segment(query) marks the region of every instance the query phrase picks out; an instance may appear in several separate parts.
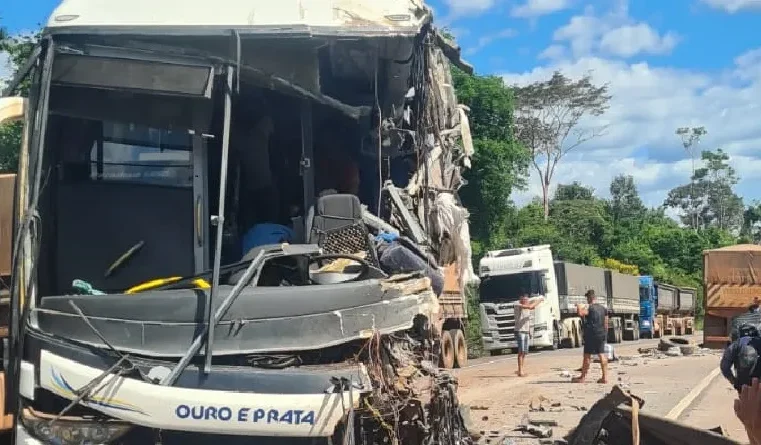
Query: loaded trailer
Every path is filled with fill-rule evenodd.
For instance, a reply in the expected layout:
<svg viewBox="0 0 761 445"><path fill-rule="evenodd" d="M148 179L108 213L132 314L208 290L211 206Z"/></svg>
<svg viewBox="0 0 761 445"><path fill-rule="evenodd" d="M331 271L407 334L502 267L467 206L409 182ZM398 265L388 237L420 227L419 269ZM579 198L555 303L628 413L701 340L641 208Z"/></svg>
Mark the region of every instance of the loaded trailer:
<svg viewBox="0 0 761 445"><path fill-rule="evenodd" d="M577 310L578 304L587 304L585 293L589 290L593 290L597 296L598 302L604 305L607 304L607 292L605 276L605 269L597 267L582 265L567 262L557 261L554 264L555 274L557 278L557 290L561 322L567 334L564 338L564 344L571 348L580 347L583 343L582 320L578 315Z"/></svg>
<svg viewBox="0 0 761 445"><path fill-rule="evenodd" d="M761 246L745 244L704 251L703 256L704 265L703 272L703 301L705 318L703 331L705 347L717 349L723 348L729 343L734 319L738 316L748 313L748 309L761 295Z"/></svg>
<svg viewBox="0 0 761 445"><path fill-rule="evenodd" d="M624 340L630 341L639 339L640 335L639 326L640 307L639 298L639 287L640 281L639 277L625 274L610 270L605 270L607 305L609 312L609 327L608 342L613 343L619 343Z"/></svg>
<svg viewBox="0 0 761 445"><path fill-rule="evenodd" d="M695 306L697 299L697 290L694 288L683 287L678 289L678 303L676 313L676 335L692 335L694 332L694 322Z"/></svg>

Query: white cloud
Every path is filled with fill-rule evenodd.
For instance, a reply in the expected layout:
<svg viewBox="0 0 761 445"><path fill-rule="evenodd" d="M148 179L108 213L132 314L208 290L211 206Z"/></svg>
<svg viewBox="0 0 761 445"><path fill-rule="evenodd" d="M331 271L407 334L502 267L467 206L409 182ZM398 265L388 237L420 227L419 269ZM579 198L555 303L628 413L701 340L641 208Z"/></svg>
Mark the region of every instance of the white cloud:
<svg viewBox="0 0 761 445"><path fill-rule="evenodd" d="M761 9L761 0L700 0L705 4L717 9L721 9L731 14L744 10Z"/></svg>
<svg viewBox="0 0 761 445"><path fill-rule="evenodd" d="M561 52L556 48L551 48L560 46L568 48L573 57L582 57L597 54L628 58L641 54L669 54L679 42L679 36L672 32L661 34L647 23L634 21L628 14L628 8L626 2L619 2L612 10L604 14L597 14L593 7L588 7L582 15L573 16L566 25L556 30L553 36L554 44L539 56L546 58L558 58L551 56L559 54L565 55L565 51Z"/></svg>
<svg viewBox="0 0 761 445"><path fill-rule="evenodd" d="M516 17L533 18L554 13L566 9L570 6L570 0L526 0L526 2L513 8L511 12L512 16Z"/></svg>
<svg viewBox="0 0 761 445"><path fill-rule="evenodd" d="M641 53L658 54L670 53L678 42L678 37L673 33L669 32L662 36L648 25L644 23L640 23L635 25L627 25L612 29L603 35L600 41L600 48L604 53L627 58Z"/></svg>
<svg viewBox="0 0 761 445"><path fill-rule="evenodd" d="M576 180L594 187L600 196L607 196L610 180L619 173L634 175L646 204L659 206L670 189L689 180L691 163L675 133L676 128L683 126L706 126L708 133L701 143L700 149L723 148L731 157L731 162L741 179L736 191L749 202L761 196L761 128L758 124L761 108L757 98L761 96L761 47L737 56L733 65L722 72L709 74L688 70L655 66L645 63L631 63L594 56L587 56L576 59L556 60L528 72L505 74L507 82L523 84L548 78L558 69L574 79L590 72L595 84L608 84L612 98L608 112L599 118L587 120L586 125L609 124L607 134L585 144L560 161L553 183L568 183ZM539 180L532 174L529 190L513 196L517 202L523 203L540 194Z"/></svg>
<svg viewBox="0 0 761 445"><path fill-rule="evenodd" d="M480 15L495 6L497 0L444 0L444 3L449 7L449 20L456 17Z"/></svg>
<svg viewBox="0 0 761 445"><path fill-rule="evenodd" d="M478 52L487 46L493 43L498 40L509 38L511 38L517 35L517 31L513 29L508 28L500 31L496 33L492 34L485 35L479 38L475 46L470 47L465 50L465 55L470 55L474 54Z"/></svg>

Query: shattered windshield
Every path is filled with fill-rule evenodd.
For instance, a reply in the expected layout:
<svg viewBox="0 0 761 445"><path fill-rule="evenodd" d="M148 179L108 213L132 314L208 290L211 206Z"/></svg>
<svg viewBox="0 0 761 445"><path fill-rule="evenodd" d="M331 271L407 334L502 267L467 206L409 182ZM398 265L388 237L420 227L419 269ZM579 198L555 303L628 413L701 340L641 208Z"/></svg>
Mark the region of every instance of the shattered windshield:
<svg viewBox="0 0 761 445"><path fill-rule="evenodd" d="M517 301L521 295L526 294L533 295L541 293L541 287L542 273L537 271L532 271L506 275L491 276L482 280L480 287L480 298L481 302L508 302Z"/></svg>

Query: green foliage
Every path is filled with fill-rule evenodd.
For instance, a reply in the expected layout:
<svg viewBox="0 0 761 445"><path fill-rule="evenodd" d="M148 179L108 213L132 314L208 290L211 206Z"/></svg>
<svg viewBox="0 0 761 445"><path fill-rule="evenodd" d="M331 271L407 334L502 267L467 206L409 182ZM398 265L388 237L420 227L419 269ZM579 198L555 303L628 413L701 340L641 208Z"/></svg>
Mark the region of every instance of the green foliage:
<svg viewBox="0 0 761 445"><path fill-rule="evenodd" d="M464 173L468 184L460 192L461 199L471 213L471 232L475 240L473 248L476 255L486 250L503 247L507 241L508 226L515 213L514 207L509 199L513 190L525 187L527 166L529 161L528 152L514 141L511 129L513 117L513 99L511 91L498 76L468 75L454 68L453 77L459 101L470 108L469 119L474 141L475 154L472 160L472 168Z"/></svg>
<svg viewBox="0 0 761 445"><path fill-rule="evenodd" d="M730 156L720 149L714 151L703 151L701 158L704 166L696 169L691 179L691 183L679 186L670 191L664 203L665 206L678 209L682 212L681 216L684 224L699 228L717 228L723 230L739 230L743 227L744 219L744 209L742 198L735 194L733 188L739 180L735 171L728 163Z"/></svg>
<svg viewBox="0 0 761 445"><path fill-rule="evenodd" d="M12 123L10 124L0 125L0 172L4 173L13 172L17 170L20 147L21 147L22 127L22 123ZM5 52L10 56L11 62L17 68L25 62L31 54L36 44L38 37L37 35L31 35L11 36L2 28L0 28L0 52ZM21 85L17 94L25 95L28 90L29 83L27 79Z"/></svg>

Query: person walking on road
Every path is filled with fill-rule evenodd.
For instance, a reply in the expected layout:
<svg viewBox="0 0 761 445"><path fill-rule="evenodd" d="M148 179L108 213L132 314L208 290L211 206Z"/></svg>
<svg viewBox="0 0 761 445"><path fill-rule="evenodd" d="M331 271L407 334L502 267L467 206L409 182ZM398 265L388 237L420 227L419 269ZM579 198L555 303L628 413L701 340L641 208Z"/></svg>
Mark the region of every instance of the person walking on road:
<svg viewBox="0 0 761 445"><path fill-rule="evenodd" d="M607 383L607 358L605 352L605 347L608 328L608 309L602 305L596 303L596 297L593 290L588 290L585 295L588 303L586 306L580 305L577 309L578 315L585 318L583 329L584 349L583 362L581 371L581 375L572 379L573 383L583 383L589 370L592 355L597 355L599 359L602 371L602 378L598 380L598 383Z"/></svg>
<svg viewBox="0 0 761 445"><path fill-rule="evenodd" d="M524 294L516 304L514 308L515 316L515 334L518 347L518 371L515 373L520 377L524 377L528 375L524 372L525 357L529 349L531 333L531 321L532 311L540 304L544 301L544 297L539 297L533 301L529 301L528 295Z"/></svg>

